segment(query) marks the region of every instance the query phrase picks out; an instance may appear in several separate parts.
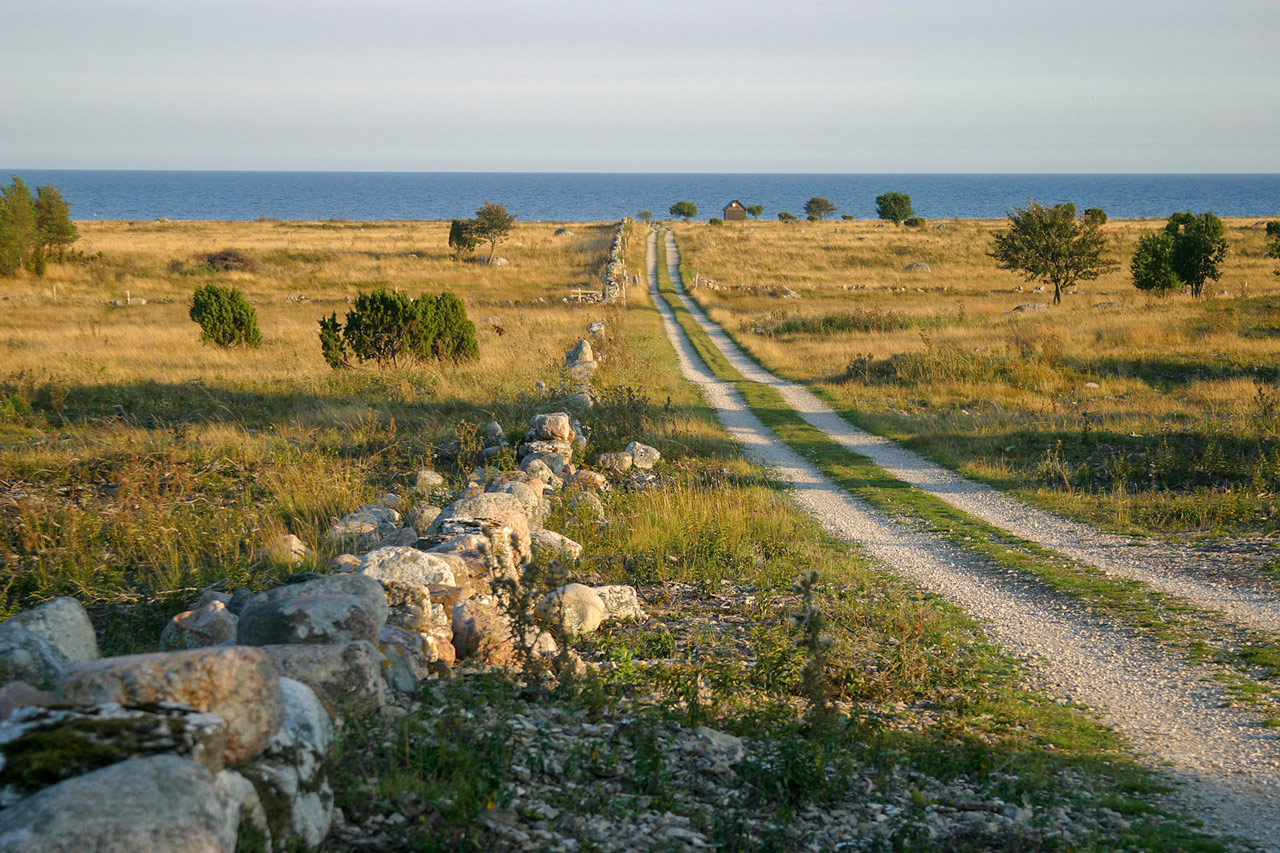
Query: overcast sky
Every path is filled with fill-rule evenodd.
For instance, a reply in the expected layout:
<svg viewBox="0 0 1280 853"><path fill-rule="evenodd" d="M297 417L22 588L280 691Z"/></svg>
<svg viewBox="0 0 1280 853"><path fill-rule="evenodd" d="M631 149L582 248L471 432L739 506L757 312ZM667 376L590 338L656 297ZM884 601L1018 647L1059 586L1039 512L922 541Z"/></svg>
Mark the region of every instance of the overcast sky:
<svg viewBox="0 0 1280 853"><path fill-rule="evenodd" d="M1280 4L1273 0L847 0L838 3L801 0L448 0L276 0L220 2L209 0L4 0L0 8L0 167L452 171L986 172L1280 172Z"/></svg>

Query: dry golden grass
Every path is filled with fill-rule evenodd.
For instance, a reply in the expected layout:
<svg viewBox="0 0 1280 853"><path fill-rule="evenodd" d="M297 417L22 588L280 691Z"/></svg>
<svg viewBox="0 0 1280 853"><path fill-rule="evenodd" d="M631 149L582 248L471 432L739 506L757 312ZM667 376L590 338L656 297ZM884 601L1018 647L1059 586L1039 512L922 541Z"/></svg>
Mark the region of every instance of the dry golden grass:
<svg viewBox="0 0 1280 853"><path fill-rule="evenodd" d="M1140 235L1162 227L1162 221L1119 221L1105 225L1121 268L1065 297L1062 305L1039 311L1013 312L1018 305L1051 301L1052 293L998 268L986 254L1003 220L943 222L916 231L873 222L749 223L743 226L676 225L689 281L704 275L719 286L698 288L696 297L756 358L784 375L811 383L865 425L908 441L949 464L1096 521L1136 530L1276 530L1276 471L1280 469L1274 408L1280 374L1280 278L1265 253L1265 230L1253 220L1227 220L1230 251L1220 282L1206 284L1207 299L1149 297L1133 288L1126 264ZM1188 467L1212 467L1197 455L1228 455L1240 464L1179 479L1149 469L1151 445L1169 432L1192 437ZM851 311L895 318L890 331L771 333L781 319L837 315ZM1067 444L1065 480L1049 454L1060 440ZM1134 471L1116 469L1115 461L1132 456ZM928 263L930 272L905 271L911 263ZM778 296L784 286L801 295L797 300Z"/></svg>

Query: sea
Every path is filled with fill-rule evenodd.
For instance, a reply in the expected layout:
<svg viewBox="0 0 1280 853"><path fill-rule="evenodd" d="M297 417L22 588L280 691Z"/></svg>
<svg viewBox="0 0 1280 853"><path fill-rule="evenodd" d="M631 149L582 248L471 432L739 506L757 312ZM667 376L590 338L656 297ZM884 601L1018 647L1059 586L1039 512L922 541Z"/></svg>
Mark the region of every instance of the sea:
<svg viewBox="0 0 1280 853"><path fill-rule="evenodd" d="M1000 218L1033 200L1046 204L1072 202L1081 210L1101 207L1111 218L1163 218L1180 210L1211 211L1230 217L1274 217L1280 214L1280 174L745 174L225 171L159 171L0 169L0 176L18 175L32 187L52 182L72 204L76 220L256 220L438 220L470 217L486 200L501 203L521 221L612 221L647 210L663 218L672 203L686 199L697 204L700 220L719 215L731 200L764 207L766 219L785 211L802 217L805 201L814 196L828 198L842 213L861 219L875 217L875 196L891 191L909 194L917 214L927 219Z"/></svg>

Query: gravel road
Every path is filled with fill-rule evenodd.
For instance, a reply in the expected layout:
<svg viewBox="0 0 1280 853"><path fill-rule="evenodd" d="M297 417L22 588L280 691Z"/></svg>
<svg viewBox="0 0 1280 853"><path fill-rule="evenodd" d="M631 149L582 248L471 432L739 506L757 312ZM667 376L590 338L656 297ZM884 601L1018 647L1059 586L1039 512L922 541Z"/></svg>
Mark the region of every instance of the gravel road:
<svg viewBox="0 0 1280 853"><path fill-rule="evenodd" d="M1127 539L1022 503L984 484L972 481L886 439L856 428L804 387L773 375L742 351L720 326L711 321L696 302L688 298L679 277L671 280L698 323L731 363L747 379L773 387L804 420L852 452L863 455L895 477L933 495L967 513L1026 540L1043 545L1111 575L1137 580L1205 609L1218 611L1240 625L1280 633L1280 583L1242 574L1232 556L1161 544L1135 543ZM678 258L672 236L667 232L668 257Z"/></svg>
<svg viewBox="0 0 1280 853"><path fill-rule="evenodd" d="M837 535L854 542L902 576L956 604L984 622L989 633L1008 651L1038 662L1037 670L1055 694L1099 709L1106 721L1159 762L1170 762L1173 776L1185 783L1177 794L1185 808L1200 817L1211 831L1235 834L1266 850L1280 851L1280 755L1277 739L1249 709L1225 707L1227 698L1207 669L1178 662L1157 645L1133 636L1120 627L1079 611L1078 606L1025 578L1012 577L943 539L886 516L836 485L771 433L730 386L716 379L699 357L657 289L657 234L650 234L648 250L650 290L685 377L699 385L723 426L753 459L776 470L780 478L793 484L798 502ZM683 293L673 237L667 232L667 258L671 278L687 307L699 314Z"/></svg>

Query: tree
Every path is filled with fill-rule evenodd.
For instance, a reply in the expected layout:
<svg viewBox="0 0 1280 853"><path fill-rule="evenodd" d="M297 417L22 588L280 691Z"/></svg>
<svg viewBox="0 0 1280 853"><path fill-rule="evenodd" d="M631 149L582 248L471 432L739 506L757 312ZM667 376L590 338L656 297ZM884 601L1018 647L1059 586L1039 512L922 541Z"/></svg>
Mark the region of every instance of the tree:
<svg viewBox="0 0 1280 853"><path fill-rule="evenodd" d="M31 267L38 244L35 205L28 187L21 178L14 176L10 185L0 189L0 275L12 276L24 267Z"/></svg>
<svg viewBox="0 0 1280 853"><path fill-rule="evenodd" d="M876 207L878 219L893 221L897 226L905 220L914 216L910 195L896 192L890 192L876 197Z"/></svg>
<svg viewBox="0 0 1280 853"><path fill-rule="evenodd" d="M810 198L805 204L804 210L807 215L818 220L823 220L828 216L836 212L837 208L835 204L825 198L815 196Z"/></svg>
<svg viewBox="0 0 1280 853"><path fill-rule="evenodd" d="M764 205L754 204L756 205L750 205L746 207L746 212L754 219L758 219L764 212Z"/></svg>
<svg viewBox="0 0 1280 853"><path fill-rule="evenodd" d="M464 220L456 219L451 221L448 243L454 253L456 259L468 256L473 253L479 241L473 230L473 220Z"/></svg>
<svg viewBox="0 0 1280 853"><path fill-rule="evenodd" d="M436 297L424 294L414 300L401 293L380 289L367 294L361 292L343 322L338 321L336 313L319 321L319 334L323 358L335 369L350 366L349 356L361 361L371 361L381 366L448 358L455 360L478 358L478 347L474 324L467 318L463 302L452 293L445 292Z"/></svg>
<svg viewBox="0 0 1280 853"><path fill-rule="evenodd" d="M1173 245L1173 237L1164 231L1143 235L1139 240L1130 267L1135 287L1140 290L1154 292L1162 297L1183 285L1173 268L1171 260Z"/></svg>
<svg viewBox="0 0 1280 853"><path fill-rule="evenodd" d="M786 211L782 211L777 214L777 218L781 221L786 223L795 222L798 218L794 215Z"/></svg>
<svg viewBox="0 0 1280 853"><path fill-rule="evenodd" d="M1104 209L1098 208L1089 208L1084 210L1083 217L1086 221L1096 221L1098 225L1106 224L1108 217Z"/></svg>
<svg viewBox="0 0 1280 853"><path fill-rule="evenodd" d="M646 224L650 223L654 215L652 211L648 210L642 210L637 213L637 218L646 223Z"/></svg>
<svg viewBox="0 0 1280 853"><path fill-rule="evenodd" d="M61 192L50 183L38 187L35 203L37 240L42 251L49 257L56 257L58 261L64 260L66 248L78 240L79 235L78 230L70 217L70 205L62 196Z"/></svg>
<svg viewBox="0 0 1280 853"><path fill-rule="evenodd" d="M993 251L988 254L998 261L999 268L1021 273L1027 281L1038 280L1054 286L1054 304L1060 303L1062 292L1082 280L1094 280L1117 266L1108 256L1105 236L1100 232L1098 223L1076 218L1075 205L1063 204L1047 207L1032 200L1026 209L1015 208L1008 216L1010 228L1005 232L995 235Z"/></svg>
<svg viewBox="0 0 1280 853"><path fill-rule="evenodd" d="M470 229L479 243L489 243L491 248L488 260L493 260L497 244L507 239L514 225L515 216L509 213L504 205L487 201L477 210L475 219L471 221Z"/></svg>
<svg viewBox="0 0 1280 853"><path fill-rule="evenodd" d="M1280 260L1280 229L1278 229L1275 237L1268 245L1266 253L1268 257L1275 259ZM1273 271L1275 275L1280 275L1280 268Z"/></svg>
<svg viewBox="0 0 1280 853"><path fill-rule="evenodd" d="M678 201L670 206L669 213L673 216L682 217L686 223L693 217L697 215L698 211L696 204L690 201Z"/></svg>
<svg viewBox="0 0 1280 853"><path fill-rule="evenodd" d="M201 341L210 343L227 348L235 346L258 347L263 341L257 322L256 310L239 289L210 283L194 291L189 317L201 327Z"/></svg>
<svg viewBox="0 0 1280 853"><path fill-rule="evenodd" d="M1190 288L1193 298L1200 298L1206 280L1219 280L1221 273L1220 266L1226 256L1228 248L1221 219L1210 211L1197 215L1188 211L1171 215L1164 231L1171 236L1173 241L1170 257L1171 267L1180 280Z"/></svg>

